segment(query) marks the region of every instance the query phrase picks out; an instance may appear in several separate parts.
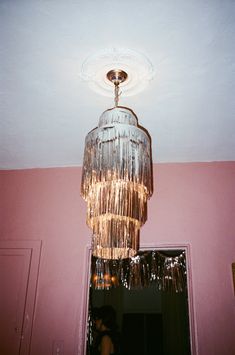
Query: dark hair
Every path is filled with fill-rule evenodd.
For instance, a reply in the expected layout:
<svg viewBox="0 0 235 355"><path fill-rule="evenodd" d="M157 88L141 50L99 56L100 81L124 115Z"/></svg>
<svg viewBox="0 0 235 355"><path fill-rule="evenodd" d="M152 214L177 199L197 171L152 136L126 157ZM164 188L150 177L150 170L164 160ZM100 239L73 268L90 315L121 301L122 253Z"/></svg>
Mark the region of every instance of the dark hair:
<svg viewBox="0 0 235 355"><path fill-rule="evenodd" d="M97 307L93 307L91 311L91 316L93 320L94 318L94 320L99 318L99 308Z"/></svg>
<svg viewBox="0 0 235 355"><path fill-rule="evenodd" d="M101 307L100 307L97 313L97 318L101 319L103 324L108 328L111 330L117 329L116 328L116 313L113 307L109 305L105 305Z"/></svg>

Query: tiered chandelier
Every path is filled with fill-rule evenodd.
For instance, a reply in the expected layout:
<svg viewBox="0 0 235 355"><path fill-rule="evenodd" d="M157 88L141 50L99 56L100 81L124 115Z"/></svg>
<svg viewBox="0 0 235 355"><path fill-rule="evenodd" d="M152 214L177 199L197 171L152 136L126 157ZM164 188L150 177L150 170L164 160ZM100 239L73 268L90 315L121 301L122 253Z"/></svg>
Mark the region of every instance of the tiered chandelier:
<svg viewBox="0 0 235 355"><path fill-rule="evenodd" d="M139 247L139 235L140 227L147 221L147 201L153 193L151 150L151 140L147 131L138 125L137 118L131 109L124 107L118 106L119 96L119 85L127 79L128 74L121 70L110 70L106 77L114 84L115 92L115 107L107 110L100 117L98 127L89 132L85 140L85 144L81 192L83 197L87 202L87 224L92 230L92 252L93 256L104 259L123 259L135 256Z"/></svg>

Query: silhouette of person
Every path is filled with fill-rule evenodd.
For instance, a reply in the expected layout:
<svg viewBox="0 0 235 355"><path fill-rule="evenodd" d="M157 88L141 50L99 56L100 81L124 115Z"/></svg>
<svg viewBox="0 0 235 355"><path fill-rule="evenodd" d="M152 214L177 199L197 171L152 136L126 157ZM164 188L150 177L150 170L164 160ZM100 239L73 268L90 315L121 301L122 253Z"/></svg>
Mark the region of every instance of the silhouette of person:
<svg viewBox="0 0 235 355"><path fill-rule="evenodd" d="M117 330L116 317L116 313L113 307L109 305L106 305L99 308L98 311L96 308L94 323L95 321L95 326L97 333L96 337L94 339L94 345L92 355L115 355L119 354L119 341L120 343L119 335Z"/></svg>

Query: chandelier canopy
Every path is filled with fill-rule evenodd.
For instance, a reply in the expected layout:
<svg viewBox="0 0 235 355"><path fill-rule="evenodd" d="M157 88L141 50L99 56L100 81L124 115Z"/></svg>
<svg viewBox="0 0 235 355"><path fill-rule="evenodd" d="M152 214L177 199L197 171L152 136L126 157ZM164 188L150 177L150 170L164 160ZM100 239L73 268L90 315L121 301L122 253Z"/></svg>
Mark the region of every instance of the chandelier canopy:
<svg viewBox="0 0 235 355"><path fill-rule="evenodd" d="M115 107L107 110L100 117L98 127L89 132L85 140L85 144L81 192L83 197L87 202L87 224L92 230L92 252L93 256L104 259L122 259L132 257L137 253L139 246L139 235L140 227L147 221L147 200L153 193L152 174L151 147L151 140L147 131L138 125L137 118L131 109L124 107L118 106L119 92L119 84L127 79L127 74L119 70L112 70L106 76L115 84Z"/></svg>

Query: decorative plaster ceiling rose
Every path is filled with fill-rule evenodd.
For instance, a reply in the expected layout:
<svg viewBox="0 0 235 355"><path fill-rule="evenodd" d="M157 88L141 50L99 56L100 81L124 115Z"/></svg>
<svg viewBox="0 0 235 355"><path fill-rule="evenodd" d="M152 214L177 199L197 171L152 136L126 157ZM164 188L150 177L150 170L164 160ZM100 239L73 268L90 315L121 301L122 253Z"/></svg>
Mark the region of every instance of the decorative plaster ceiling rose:
<svg viewBox="0 0 235 355"><path fill-rule="evenodd" d="M119 84L122 91L122 96L131 96L143 91L148 84L153 78L154 74L153 66L146 56L133 50L125 48L112 48L108 49L103 49L87 58L82 65L80 76L83 80L87 81L91 89L104 96L113 97L113 84L107 77L108 72L114 69L119 69L125 71L128 75L127 80Z"/></svg>

